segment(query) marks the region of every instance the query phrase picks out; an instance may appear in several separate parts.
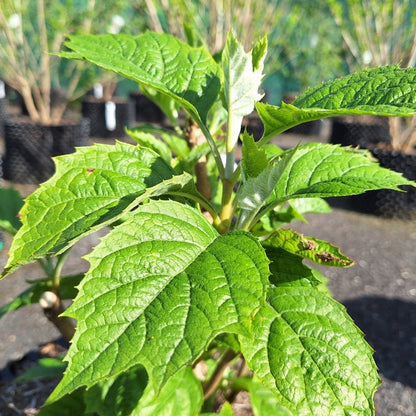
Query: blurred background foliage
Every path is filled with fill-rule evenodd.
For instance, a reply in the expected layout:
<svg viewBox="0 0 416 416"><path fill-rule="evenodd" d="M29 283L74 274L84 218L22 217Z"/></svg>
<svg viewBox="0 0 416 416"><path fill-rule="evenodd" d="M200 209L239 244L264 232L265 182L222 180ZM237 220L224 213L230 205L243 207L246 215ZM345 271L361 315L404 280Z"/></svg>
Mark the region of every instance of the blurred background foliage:
<svg viewBox="0 0 416 416"><path fill-rule="evenodd" d="M136 35L147 29L168 32L195 46L204 45L214 54L220 54L225 42L226 33L232 28L248 50L254 40L268 33L269 51L265 69L266 76L264 83L268 101L278 105L285 93L297 93L312 85L367 67L400 62L402 66L414 66L416 59L416 0L308 0L115 0L107 3L95 0L45 0L48 32L53 34L48 50L57 51L62 47L63 35L70 33L78 33L85 29L87 20L90 33L128 33ZM29 21L36 22L37 4L40 0L0 0L2 11L23 5ZM83 71L83 79L86 84L91 83L99 77L91 68ZM39 35L35 25L28 25L22 35L29 39ZM34 65L42 51L32 47L30 55ZM13 25L12 13L5 13L8 26ZM7 67L0 65L0 76L6 78ZM66 63L60 63L59 71L67 71ZM131 88L126 84L121 90ZM71 77L62 77L65 81Z"/></svg>

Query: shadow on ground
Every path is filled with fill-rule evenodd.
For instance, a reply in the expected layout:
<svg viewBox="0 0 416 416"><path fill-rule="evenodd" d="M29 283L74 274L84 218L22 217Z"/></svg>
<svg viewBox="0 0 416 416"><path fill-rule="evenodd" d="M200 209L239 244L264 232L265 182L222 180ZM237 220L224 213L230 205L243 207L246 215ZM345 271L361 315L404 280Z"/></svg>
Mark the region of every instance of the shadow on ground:
<svg viewBox="0 0 416 416"><path fill-rule="evenodd" d="M352 318L365 334L367 342L375 349L375 360L379 368L380 373L386 378L416 388L416 303L410 302L400 299L394 299L375 296L367 296L343 302Z"/></svg>

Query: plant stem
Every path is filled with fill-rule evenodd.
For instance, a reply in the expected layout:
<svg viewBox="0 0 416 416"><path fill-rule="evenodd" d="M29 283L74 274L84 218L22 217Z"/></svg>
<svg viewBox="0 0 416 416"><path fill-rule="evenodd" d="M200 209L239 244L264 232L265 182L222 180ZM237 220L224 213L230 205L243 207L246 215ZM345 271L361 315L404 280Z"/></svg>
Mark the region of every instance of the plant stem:
<svg viewBox="0 0 416 416"><path fill-rule="evenodd" d="M222 199L221 207L220 216L221 223L218 230L222 234L227 232L231 225L234 210L233 209L233 199L232 201L233 193L234 183L233 183L227 179L223 179L222 184L223 184Z"/></svg>
<svg viewBox="0 0 416 416"><path fill-rule="evenodd" d="M57 257L57 261L52 278L52 284L53 290L57 291L58 293L60 286L60 281L62 268L65 260L69 252L69 249L58 256Z"/></svg>
<svg viewBox="0 0 416 416"><path fill-rule="evenodd" d="M206 166L206 156L202 156L197 162L194 168L196 179L196 186L199 192L209 201L211 198L211 189ZM186 139L188 143L189 148L192 149L199 145L206 142L207 140L202 131L200 127L191 119L189 119L186 131Z"/></svg>
<svg viewBox="0 0 416 416"><path fill-rule="evenodd" d="M214 372L211 377L207 382L203 384L204 400L205 400L214 393L220 383L222 379L222 376L224 372L229 365L237 355L234 351L228 350L222 357L219 362Z"/></svg>
<svg viewBox="0 0 416 416"><path fill-rule="evenodd" d="M40 300L40 304L43 309L45 315L56 327L65 339L70 342L75 332L75 327L73 323L69 317L64 316L60 316L64 311L65 309L59 296L55 292L49 291L43 294Z"/></svg>

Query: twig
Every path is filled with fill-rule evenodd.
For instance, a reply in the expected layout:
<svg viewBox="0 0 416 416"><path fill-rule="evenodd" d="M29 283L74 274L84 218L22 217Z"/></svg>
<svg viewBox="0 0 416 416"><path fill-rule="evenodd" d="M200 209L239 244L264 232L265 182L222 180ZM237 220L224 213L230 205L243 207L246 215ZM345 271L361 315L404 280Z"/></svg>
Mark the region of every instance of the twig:
<svg viewBox="0 0 416 416"><path fill-rule="evenodd" d="M217 367L211 377L207 382L203 384L204 400L205 400L214 393L216 389L222 380L222 376L224 372L229 365L237 355L234 351L228 350L223 356L220 360Z"/></svg>

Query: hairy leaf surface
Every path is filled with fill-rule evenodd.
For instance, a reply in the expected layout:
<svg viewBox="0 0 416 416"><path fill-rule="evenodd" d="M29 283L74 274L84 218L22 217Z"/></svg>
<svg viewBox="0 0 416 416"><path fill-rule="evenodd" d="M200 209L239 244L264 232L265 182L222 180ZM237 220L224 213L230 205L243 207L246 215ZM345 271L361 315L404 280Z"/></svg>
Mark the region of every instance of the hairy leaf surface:
<svg viewBox="0 0 416 416"><path fill-rule="evenodd" d="M228 128L231 139L231 145L228 151L232 150L237 142L240 133L242 120L244 116L252 112L254 108L254 102L260 99L261 97L258 91L261 83L264 57L267 50L267 41L263 40L256 45L254 57L251 52L246 53L241 43L236 38L234 34L230 31L222 56L222 63L224 74L224 91L226 106L228 113Z"/></svg>
<svg viewBox="0 0 416 416"><path fill-rule="evenodd" d="M286 163L285 170L273 191L272 197L275 202L282 202L292 198L345 196L359 194L369 190L382 189L390 189L399 190L398 185L416 185L398 173L381 167L379 165L369 152L322 143L311 143L304 145L298 146L295 153L291 150L283 153L278 163Z"/></svg>
<svg viewBox="0 0 416 416"><path fill-rule="evenodd" d="M340 115L358 115L363 114L389 116L408 116L416 113L416 69L410 68L402 69L395 65L363 70L361 71L335 80L329 81L317 87L309 89L301 95L291 104L283 104L279 107L257 102L256 107L265 127L264 137L260 143L265 143L274 136L296 125L318 119Z"/></svg>
<svg viewBox="0 0 416 416"><path fill-rule="evenodd" d="M92 265L81 285L78 296L65 314L78 319L78 327L68 354L69 365L66 375L52 397L52 401L83 385L90 386L102 379L113 376L139 363L143 364L155 389L160 389L178 370L198 357L217 334L224 332L246 333L251 323L252 315L264 304L268 273L268 259L258 241L247 233L235 232L220 236L201 213L189 206L171 201L151 201L130 213L125 221L108 234L87 258Z"/></svg>
<svg viewBox="0 0 416 416"><path fill-rule="evenodd" d="M170 35L147 32L139 36L119 35L71 35L65 45L74 52L64 52L60 54L61 57L86 60L108 70L112 71L168 96L174 99L198 119L205 121L209 109L217 99L220 89L219 67L209 53L204 48L193 48Z"/></svg>
<svg viewBox="0 0 416 416"><path fill-rule="evenodd" d="M43 257L47 254L59 252L72 244L86 233L90 233L119 217L139 195L143 195L146 189L172 177L173 171L157 154L147 148L140 148L119 142L114 145L98 145L80 148L74 153L56 158L56 173L52 178L43 184L28 198L21 212L22 227L18 231L11 247L9 260L3 275L21 265Z"/></svg>
<svg viewBox="0 0 416 416"><path fill-rule="evenodd" d="M345 311L344 307L329 297L313 288L301 287L283 287L269 290L270 306L257 312L251 337L240 336L243 353L247 360L249 366L261 380L265 386L273 392L281 403L296 416L320 415L324 416L367 415L374 415L373 395L379 383L376 366L372 357L373 352L370 346L365 342L362 334Z"/></svg>

